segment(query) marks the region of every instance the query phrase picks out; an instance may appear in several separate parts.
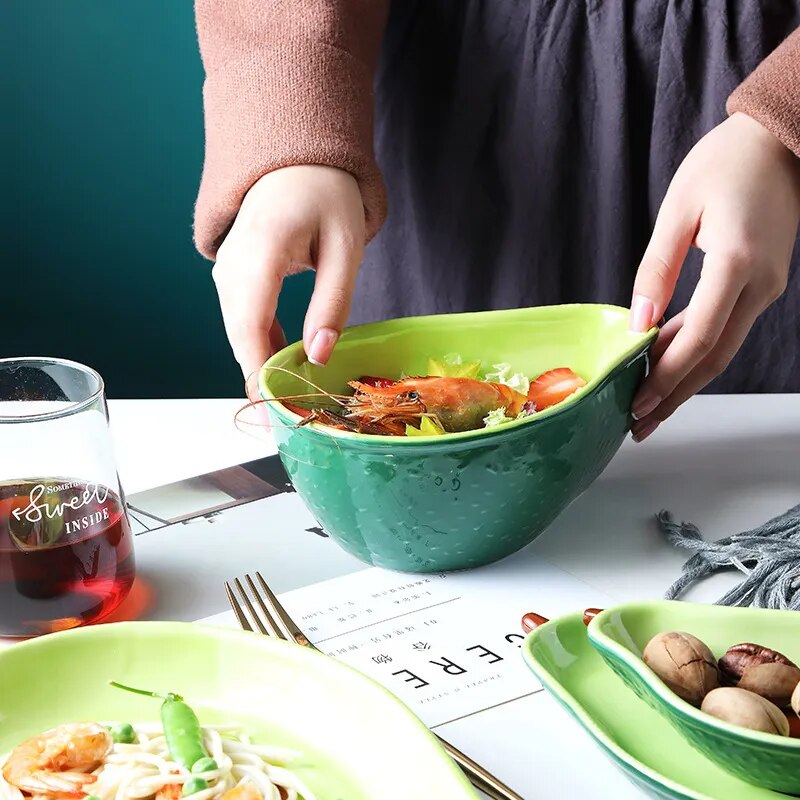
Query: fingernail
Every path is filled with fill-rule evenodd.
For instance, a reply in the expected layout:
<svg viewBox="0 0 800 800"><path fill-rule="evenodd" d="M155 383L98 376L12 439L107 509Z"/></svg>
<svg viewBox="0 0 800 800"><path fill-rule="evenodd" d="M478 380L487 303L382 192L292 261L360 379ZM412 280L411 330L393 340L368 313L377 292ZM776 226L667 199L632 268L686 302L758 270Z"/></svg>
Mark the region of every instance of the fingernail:
<svg viewBox="0 0 800 800"><path fill-rule="evenodd" d="M640 394L635 397L631 409L631 413L634 419L638 420L642 419L654 411L663 399L648 389L644 389Z"/></svg>
<svg viewBox="0 0 800 800"><path fill-rule="evenodd" d="M321 328L315 334L307 355L308 361L317 366L322 366L326 364L330 357L339 335L335 330L328 328Z"/></svg>
<svg viewBox="0 0 800 800"><path fill-rule="evenodd" d="M631 306L630 319L630 330L636 332L645 332L651 328L655 311L654 303L648 298L641 295L634 295Z"/></svg>
<svg viewBox="0 0 800 800"><path fill-rule="evenodd" d="M640 428L633 431L632 436L633 441L640 443L650 436L659 426L661 422L653 421L646 424Z"/></svg>

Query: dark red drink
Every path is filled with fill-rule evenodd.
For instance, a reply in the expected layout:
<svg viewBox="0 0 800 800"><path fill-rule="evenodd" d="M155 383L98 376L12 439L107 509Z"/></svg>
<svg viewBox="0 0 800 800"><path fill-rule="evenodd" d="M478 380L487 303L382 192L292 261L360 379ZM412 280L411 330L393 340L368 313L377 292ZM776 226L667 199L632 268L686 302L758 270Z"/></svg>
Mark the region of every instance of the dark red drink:
<svg viewBox="0 0 800 800"><path fill-rule="evenodd" d="M116 608L131 588L135 572L131 530L120 497L105 486L66 479L41 479L0 484L0 635L29 636L67 628L98 620Z"/></svg>

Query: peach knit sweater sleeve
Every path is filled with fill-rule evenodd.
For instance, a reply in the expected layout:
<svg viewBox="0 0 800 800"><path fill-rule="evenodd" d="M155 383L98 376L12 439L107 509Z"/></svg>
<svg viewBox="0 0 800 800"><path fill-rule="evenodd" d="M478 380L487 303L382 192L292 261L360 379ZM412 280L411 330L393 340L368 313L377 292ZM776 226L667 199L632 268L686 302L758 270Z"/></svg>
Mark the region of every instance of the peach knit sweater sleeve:
<svg viewBox="0 0 800 800"><path fill-rule="evenodd" d="M348 170L358 181L365 209L368 240L377 232L386 214L385 192L372 147L373 75L388 9L388 0L196 0L196 16L201 53L206 73L204 92L206 149L204 169L195 212L195 236L198 250L212 260L237 214L244 195L257 179L273 169L296 164L324 164ZM800 29L788 37L728 98L727 113L744 112L765 126L790 149L800 157Z"/></svg>
<svg viewBox="0 0 800 800"><path fill-rule="evenodd" d="M351 173L359 183L366 215L367 239L374 235L385 217L385 193L372 148L373 77L388 8L388 0L196 0L195 8L200 50L206 74L204 97L206 145L204 167L195 212L195 240L200 253L212 259L231 226L246 192L258 178L277 168L298 164L319 164L339 167Z"/></svg>
<svg viewBox="0 0 800 800"><path fill-rule="evenodd" d="M757 120L800 158L800 28L794 32L772 53L758 67L731 95L727 104L727 113L742 112Z"/></svg>

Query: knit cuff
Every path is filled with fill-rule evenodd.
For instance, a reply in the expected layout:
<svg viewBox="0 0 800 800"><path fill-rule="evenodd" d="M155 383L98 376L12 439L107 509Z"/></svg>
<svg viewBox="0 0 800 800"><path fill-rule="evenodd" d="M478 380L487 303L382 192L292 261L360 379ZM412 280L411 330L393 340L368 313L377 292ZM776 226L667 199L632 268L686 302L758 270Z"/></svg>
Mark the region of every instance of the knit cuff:
<svg viewBox="0 0 800 800"><path fill-rule="evenodd" d="M727 113L742 112L756 120L766 128L799 158L800 156L800 29L792 34L769 56L759 66L729 97L726 106Z"/></svg>
<svg viewBox="0 0 800 800"><path fill-rule="evenodd" d="M386 201L382 179L374 158L372 141L373 79L368 67L346 51L325 43L298 38L274 48L260 47L224 62L207 75L203 91L206 129L206 152L204 168L195 211L195 240L198 250L211 260L229 231L247 191L263 175L280 167L316 164L341 168L354 176L360 188L365 211L367 241L376 234L386 216ZM299 64L303 65L303 80L287 80Z"/></svg>

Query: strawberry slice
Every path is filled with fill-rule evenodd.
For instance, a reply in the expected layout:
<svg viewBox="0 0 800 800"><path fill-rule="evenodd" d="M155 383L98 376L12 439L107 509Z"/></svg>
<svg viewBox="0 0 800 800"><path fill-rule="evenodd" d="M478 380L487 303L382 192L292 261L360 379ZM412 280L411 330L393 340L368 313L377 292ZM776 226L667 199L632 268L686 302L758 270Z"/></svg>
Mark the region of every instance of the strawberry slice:
<svg viewBox="0 0 800 800"><path fill-rule="evenodd" d="M358 379L358 383L361 383L378 388L387 388L398 382L394 380L372 376L363 376Z"/></svg>
<svg viewBox="0 0 800 800"><path fill-rule="evenodd" d="M537 411L541 411L563 401L581 387L586 385L586 381L568 368L559 368L544 373L531 383L528 392L528 401L534 403Z"/></svg>

